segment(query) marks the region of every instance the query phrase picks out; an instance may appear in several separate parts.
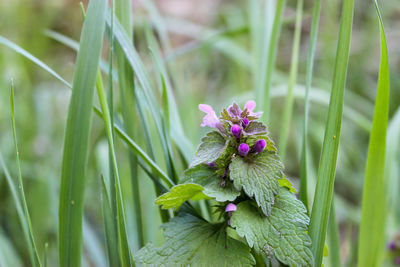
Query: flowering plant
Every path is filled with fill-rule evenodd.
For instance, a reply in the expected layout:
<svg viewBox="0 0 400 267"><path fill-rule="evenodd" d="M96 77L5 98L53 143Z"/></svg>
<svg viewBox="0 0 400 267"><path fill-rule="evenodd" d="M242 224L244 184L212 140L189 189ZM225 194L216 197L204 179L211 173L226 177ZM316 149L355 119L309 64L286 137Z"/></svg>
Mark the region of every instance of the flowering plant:
<svg viewBox="0 0 400 267"><path fill-rule="evenodd" d="M171 188L170 192L160 196L155 203L165 209L180 208L178 215L163 225L166 242L158 249L149 243L136 254L136 262L140 264L172 266L176 265L207 266L252 266L256 264L256 257L268 261L278 261L284 264L299 266L312 266L313 258L310 248L311 241L307 233L309 219L305 206L294 196L295 190L283 174L283 165L280 161L275 145L269 136L265 125L258 120L263 113L254 111L256 105L255 101L248 101L243 110L235 103L222 111L219 118L209 105L199 104L199 109L206 113L201 126L207 126L215 129L203 137L192 162L187 170L181 184ZM217 202L216 211L220 215L215 222L209 222L193 212L185 201L190 200L213 199ZM235 229L236 235L230 231L226 229Z"/></svg>

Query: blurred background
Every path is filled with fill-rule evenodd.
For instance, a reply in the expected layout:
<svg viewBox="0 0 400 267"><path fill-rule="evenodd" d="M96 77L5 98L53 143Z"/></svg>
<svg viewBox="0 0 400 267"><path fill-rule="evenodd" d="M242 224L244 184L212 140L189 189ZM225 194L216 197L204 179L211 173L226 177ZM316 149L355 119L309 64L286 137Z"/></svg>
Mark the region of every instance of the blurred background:
<svg viewBox="0 0 400 267"><path fill-rule="evenodd" d="M152 27L162 48L162 55L174 80L174 93L185 133L192 143L193 152L206 129L200 128L202 114L197 107L199 103L211 104L217 112L234 101L242 105L248 100L254 98L255 77L258 70L257 56L251 31L252 12L251 1L235 0L165 0L143 1L134 0L132 5L135 45L152 76L155 68L144 31L148 24ZM9 102L10 80L14 80L15 90L16 121L23 178L35 236L41 256L47 243L50 267L57 264L58 195L63 142L70 92L65 86L30 61L6 47L0 44L0 150L12 176L16 179L17 172L13 144ZM379 31L373 1L356 1L347 84L335 188L335 195L337 218L340 228L342 262L349 267L354 265L360 214L360 206L379 65ZM6 37L42 60L68 81L72 81L76 52L55 39L50 31L58 32L78 42L83 21L78 0L14 0L0 2L0 35ZM310 175L309 196L313 196L316 175L327 113L337 42L341 1L322 1L322 6L311 97L309 128L309 171ZM93 117L85 197L84 245L83 266L106 266L106 258L100 201L101 189L100 174L107 174L108 152L103 123L98 117ZM295 101L285 161L285 172L297 189L300 169L301 132L303 119L305 72L313 1L306 0L302 20L298 78L294 89ZM291 59L296 9L296 0L287 0L277 54L276 67L272 80L272 104L270 120L267 124L274 140L278 143ZM0 266L29 266L29 259L14 204L2 169L0 169ZM394 117L400 103L400 6L398 1L383 1L381 7L388 44L391 78L390 119ZM145 241L160 244L162 240L159 214L154 203L155 193L151 182L144 173L139 173ZM134 232L136 210L133 204L127 150L117 138L117 153L125 197L127 220L131 246L134 251L138 249ZM391 204L387 232L389 241L399 229L399 205ZM391 176L393 195L397 197L399 190L399 152L397 148L397 160L393 165ZM163 167L162 153L156 153L157 161ZM114 108L120 111L117 89ZM144 137L138 134L136 142L144 145ZM104 58L108 57L108 49L105 44Z"/></svg>

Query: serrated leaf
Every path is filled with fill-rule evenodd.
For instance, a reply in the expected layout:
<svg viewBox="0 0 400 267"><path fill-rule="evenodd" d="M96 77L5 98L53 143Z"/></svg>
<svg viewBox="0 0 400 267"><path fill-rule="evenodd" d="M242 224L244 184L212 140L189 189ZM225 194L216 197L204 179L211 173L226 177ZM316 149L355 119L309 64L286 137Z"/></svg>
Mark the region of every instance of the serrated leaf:
<svg viewBox="0 0 400 267"><path fill-rule="evenodd" d="M259 253L262 253L269 257L274 256L284 264L298 266L313 266L313 256L310 249L311 244L311 240L306 231L309 220L306 209L301 201L297 200L294 195L287 190L282 189L279 195L276 196L274 205L272 208L271 215L267 217L260 212L253 201L246 201L237 205L237 211L233 212L231 220L231 226L235 228L238 234L246 239L247 243Z"/></svg>
<svg viewBox="0 0 400 267"><path fill-rule="evenodd" d="M190 169L185 172L185 181L202 185L204 188L203 192L206 196L214 198L219 202L233 201L240 195L240 191L236 190L233 185L233 183L226 179L226 183L225 187L221 187L222 178L217 174L215 170L211 168L204 164L202 164Z"/></svg>
<svg viewBox="0 0 400 267"><path fill-rule="evenodd" d="M192 215L186 214L183 216L175 217L169 222L163 225L166 242L161 247L157 248L150 244L139 250L135 257L135 263L140 266L253 266L255 262L249 247L241 242L227 236L224 224L211 224Z"/></svg>
<svg viewBox="0 0 400 267"><path fill-rule="evenodd" d="M230 178L233 182L236 189L240 191L243 188L246 194L250 197L254 197L258 205L266 215L270 214L274 199L274 196L279 193L279 188L280 188L278 180L282 178L282 172L283 166L275 152L265 151L253 157L247 157L243 158L237 155L232 161L230 168Z"/></svg>
<svg viewBox="0 0 400 267"><path fill-rule="evenodd" d="M255 121L250 121L248 125L244 130L244 135L250 135L265 134L267 133L267 129L265 125L261 122Z"/></svg>
<svg viewBox="0 0 400 267"><path fill-rule="evenodd" d="M206 136L201 139L201 143L190 166L193 167L199 164L208 162L212 162L219 158L220 154L224 151L228 143L225 139L220 133L216 131L211 131Z"/></svg>
<svg viewBox="0 0 400 267"><path fill-rule="evenodd" d="M198 184L189 183L177 185L171 188L170 192L168 192L162 195L155 200L155 204L160 205L162 209L178 208L186 201L190 199L195 200L199 200L208 198L201 192L205 189L200 185Z"/></svg>

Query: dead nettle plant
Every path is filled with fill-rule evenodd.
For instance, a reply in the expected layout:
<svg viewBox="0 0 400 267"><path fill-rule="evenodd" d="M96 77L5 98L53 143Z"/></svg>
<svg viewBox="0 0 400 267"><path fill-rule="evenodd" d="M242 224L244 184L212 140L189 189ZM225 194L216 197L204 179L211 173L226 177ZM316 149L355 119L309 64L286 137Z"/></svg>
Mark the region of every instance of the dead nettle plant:
<svg viewBox="0 0 400 267"><path fill-rule="evenodd" d="M160 248L149 244L139 250L135 257L136 264L165 265L226 266L233 263L237 266L249 266L266 261L276 261L293 266L313 266L313 256L310 249L311 240L307 233L309 219L305 206L296 198L294 189L283 173L283 165L278 155L276 146L269 136L266 126L258 120L263 112L254 112L256 102L248 101L243 110L235 103L222 111L218 118L210 105L200 104L198 108L206 114L201 125L214 128L203 137L191 164L184 174L183 182L173 187L166 193L157 198L155 203L165 209L177 209L177 216L161 226L164 230L165 242ZM209 221L201 217L187 201L194 200L211 199L215 200L213 220Z"/></svg>

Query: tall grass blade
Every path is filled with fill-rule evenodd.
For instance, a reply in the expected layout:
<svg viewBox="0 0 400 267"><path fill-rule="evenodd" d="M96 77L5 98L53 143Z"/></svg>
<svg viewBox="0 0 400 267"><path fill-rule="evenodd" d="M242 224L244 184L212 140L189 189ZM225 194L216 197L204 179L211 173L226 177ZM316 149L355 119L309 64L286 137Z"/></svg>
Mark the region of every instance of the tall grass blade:
<svg viewBox="0 0 400 267"><path fill-rule="evenodd" d="M272 81L272 76L274 68L276 58L276 54L280 33L282 22L282 16L284 8L286 4L286 0L277 0L272 30L271 35L269 39L268 45L266 45L266 42L263 42L263 48L268 50L261 53L267 53L266 57L262 57L264 62L266 59L266 64L263 64L261 68L259 83L257 87L256 98L258 101L259 108L264 111L264 120L268 122L269 121L270 101L270 89Z"/></svg>
<svg viewBox="0 0 400 267"><path fill-rule="evenodd" d="M87 15L83 27L75 71L64 142L64 147L61 176L61 183L59 207L59 260L60 266L80 266L81 260L82 236L82 225L86 162L87 162L89 134L90 129L94 90L96 80L96 76L102 44L105 24L106 0L90 1Z"/></svg>
<svg viewBox="0 0 400 267"><path fill-rule="evenodd" d="M114 216L110 204L111 202L107 191L107 187L103 176L101 176L102 188L102 193L101 197L103 218L105 230L105 235L107 251L108 254L109 266L117 266L115 267L121 266L121 263L118 251L118 246L117 233L114 221Z"/></svg>
<svg viewBox="0 0 400 267"><path fill-rule="evenodd" d="M28 246L30 254L31 260L33 266L41 266L40 258L39 258L37 250L33 233L31 221L29 212L26 200L24 189L21 169L17 138L15 120L15 112L14 97L14 93L13 82L11 82L10 102L11 114L12 127L14 143L14 148L16 155L16 160L18 175L18 184L19 198L22 203L21 204L24 212L23 217L25 221L28 232Z"/></svg>
<svg viewBox="0 0 400 267"><path fill-rule="evenodd" d="M135 86L133 78L133 71L129 63L126 59L122 50L118 43L114 40L115 46L115 51L118 69L120 100L122 108L123 123L128 134L133 138L135 138L139 123L137 123L135 105L136 107L135 98ZM141 203L139 185L137 156L132 151L128 151L132 188L134 210L136 227L135 231L139 248L145 245L142 217ZM120 1L116 1L115 5L116 11L116 16L120 21L122 26L132 41L133 35L133 27L131 21L131 0L122 0Z"/></svg>
<svg viewBox="0 0 400 267"><path fill-rule="evenodd" d="M293 40L292 55L290 70L289 78L289 82L282 121L281 131L280 135L279 144L279 148L280 156L283 163L285 159L286 149L291 121L292 121L293 103L294 102L293 91L297 78L298 64L300 44L301 29L302 23L303 4L303 0L298 0L297 3L296 14L295 31Z"/></svg>
<svg viewBox="0 0 400 267"><path fill-rule="evenodd" d="M71 85L52 69L47 65L43 62L35 57L31 54L19 46L7 39L1 36L0 37L0 44L2 44L6 46L25 57L33 62L45 70L68 87L71 87Z"/></svg>
<svg viewBox="0 0 400 267"><path fill-rule="evenodd" d="M114 145L113 134L113 130L111 117L111 113L108 106L105 92L101 76L100 70L98 70L96 87L99 100L103 114L103 119L105 126L109 149L111 166L110 167L111 172L109 177L113 177L110 190L115 190L115 206L116 210L113 210L116 222L118 226L117 228L118 232L118 242L120 255L122 263L122 266L130 266L133 264L126 231L125 214L120 180L115 149ZM111 203L113 201L111 198Z"/></svg>
<svg viewBox="0 0 400 267"><path fill-rule="evenodd" d="M387 188L385 188L388 177L385 176L386 136L387 132L390 84L388 56L387 47L383 24L377 1L374 1L379 22L381 49L381 55L377 91L372 128L370 136L365 176L362 204L362 212L359 238L358 257L358 266L381 266L383 258L383 252L385 236L385 226L387 211Z"/></svg>
<svg viewBox="0 0 400 267"><path fill-rule="evenodd" d="M311 87L312 81L313 69L315 52L320 14L321 5L320 0L315 0L314 3L312 20L310 37L308 53L307 57L306 70L306 84L304 106L304 117L303 126L302 141L300 169L300 193L299 197L308 210L309 205L308 201L307 170L307 144L308 124L309 102L309 92Z"/></svg>
<svg viewBox="0 0 400 267"><path fill-rule="evenodd" d="M314 256L315 266L321 266L330 210L332 200L335 176L340 133L343 108L343 98L346 81L353 18L354 8L354 0L346 0L343 3L336 57L330 101L322 151L317 178L317 182L311 216L310 228L309 230L312 241L312 251Z"/></svg>

